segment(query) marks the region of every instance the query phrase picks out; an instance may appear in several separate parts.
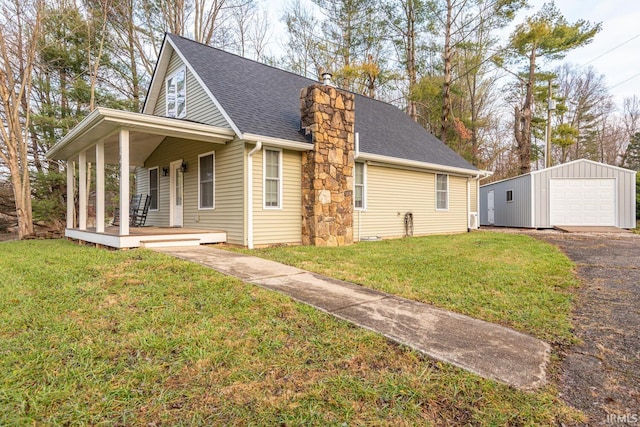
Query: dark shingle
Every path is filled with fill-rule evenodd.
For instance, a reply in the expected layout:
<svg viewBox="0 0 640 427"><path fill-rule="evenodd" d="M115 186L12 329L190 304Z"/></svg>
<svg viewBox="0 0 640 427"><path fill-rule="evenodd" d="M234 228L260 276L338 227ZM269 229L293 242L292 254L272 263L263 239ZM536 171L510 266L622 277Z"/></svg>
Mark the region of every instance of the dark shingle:
<svg viewBox="0 0 640 427"><path fill-rule="evenodd" d="M301 142L308 142L299 132L300 124L299 95L302 88L319 82L174 35L167 35L213 94L242 133L248 133ZM478 170L415 122L401 110L392 105L356 94L355 104L356 130L359 134L361 152L473 170Z"/></svg>

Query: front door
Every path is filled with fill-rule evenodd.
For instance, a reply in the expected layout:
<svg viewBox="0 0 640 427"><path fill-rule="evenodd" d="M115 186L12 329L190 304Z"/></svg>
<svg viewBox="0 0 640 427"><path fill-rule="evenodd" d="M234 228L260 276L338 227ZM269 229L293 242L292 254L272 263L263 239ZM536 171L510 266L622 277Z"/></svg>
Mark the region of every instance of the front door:
<svg viewBox="0 0 640 427"><path fill-rule="evenodd" d="M494 225L495 220L494 215L494 190L489 190L487 193L487 197L488 217L488 222L490 225Z"/></svg>
<svg viewBox="0 0 640 427"><path fill-rule="evenodd" d="M170 194L170 225L176 227L183 227L183 199L184 173L181 169L182 165L182 160L178 160L170 163L170 183L171 187Z"/></svg>

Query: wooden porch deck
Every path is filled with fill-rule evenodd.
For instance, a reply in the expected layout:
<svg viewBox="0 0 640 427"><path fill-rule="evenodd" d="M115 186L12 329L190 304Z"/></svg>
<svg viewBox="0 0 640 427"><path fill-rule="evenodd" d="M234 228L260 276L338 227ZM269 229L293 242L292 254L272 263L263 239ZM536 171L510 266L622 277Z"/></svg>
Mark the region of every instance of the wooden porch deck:
<svg viewBox="0 0 640 427"><path fill-rule="evenodd" d="M104 233L97 233L95 228L87 228L87 230L81 230L77 228L67 228L64 235L69 238L98 245L102 245L114 248L159 247L164 246L186 246L213 243L223 243L227 241L226 231L175 227L130 227L128 235L119 235L119 226L106 226Z"/></svg>

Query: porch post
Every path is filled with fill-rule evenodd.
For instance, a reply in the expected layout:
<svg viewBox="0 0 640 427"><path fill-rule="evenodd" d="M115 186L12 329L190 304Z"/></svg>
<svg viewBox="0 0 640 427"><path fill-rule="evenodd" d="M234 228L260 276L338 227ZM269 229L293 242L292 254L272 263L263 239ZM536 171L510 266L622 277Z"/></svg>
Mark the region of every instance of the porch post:
<svg viewBox="0 0 640 427"><path fill-rule="evenodd" d="M129 204L129 160L129 133L128 129L121 129L119 133L120 168L120 212L119 235L124 236L129 235L129 223L130 219Z"/></svg>
<svg viewBox="0 0 640 427"><path fill-rule="evenodd" d="M86 151L82 151L79 155L79 230L87 230L87 172Z"/></svg>
<svg viewBox="0 0 640 427"><path fill-rule="evenodd" d="M105 221L105 176L104 145L104 141L101 141L96 144L96 232L100 233L104 233Z"/></svg>
<svg viewBox="0 0 640 427"><path fill-rule="evenodd" d="M74 228L75 222L75 202L74 198L75 194L75 176L74 172L75 166L73 160L67 160L67 214L66 227L69 229Z"/></svg>

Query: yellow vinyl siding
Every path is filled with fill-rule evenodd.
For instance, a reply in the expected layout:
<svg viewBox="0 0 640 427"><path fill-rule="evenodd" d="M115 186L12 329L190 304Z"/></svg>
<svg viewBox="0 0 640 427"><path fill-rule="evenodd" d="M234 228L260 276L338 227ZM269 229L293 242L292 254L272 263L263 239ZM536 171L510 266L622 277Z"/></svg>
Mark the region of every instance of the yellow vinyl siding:
<svg viewBox="0 0 640 427"><path fill-rule="evenodd" d="M474 178L475 179L470 179L469 186L470 184L470 212L478 212L478 180Z"/></svg>
<svg viewBox="0 0 640 427"><path fill-rule="evenodd" d="M301 243L301 153L283 150L282 157L283 168L282 175L282 209L263 209L263 151L270 147L264 147L261 151L254 154L253 159L253 193L254 245L263 245L285 243ZM249 145L248 149L253 148Z"/></svg>
<svg viewBox="0 0 640 427"><path fill-rule="evenodd" d="M435 210L435 174L368 165L367 170L367 209L362 211L354 210L354 236L357 241L362 237L379 236L385 238L400 237L405 234L404 217L407 212L413 212L414 235L438 234L464 232L467 230L467 207L466 178L449 176L449 210Z"/></svg>
<svg viewBox="0 0 640 427"><path fill-rule="evenodd" d="M186 106L187 114L186 119L200 123L229 128L231 127L192 73L186 68ZM166 117L166 83L165 78L171 75L184 65L178 54L173 53L163 80L157 102L154 109L154 115Z"/></svg>
<svg viewBox="0 0 640 427"><path fill-rule="evenodd" d="M228 243L244 245L244 216L243 181L244 169L243 142L236 141L223 145L171 138L166 138L145 162L145 168L140 168L139 178L148 173L148 169L159 165L159 211L149 211L147 225L169 226L170 192L169 186L170 176L162 176L162 167L168 167L170 162L182 159L188 164L188 169L184 176L184 187L183 226L189 228L227 231ZM198 155L215 150L215 209L198 210ZM138 183L138 191L148 192L148 176L147 181Z"/></svg>

